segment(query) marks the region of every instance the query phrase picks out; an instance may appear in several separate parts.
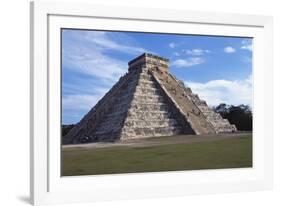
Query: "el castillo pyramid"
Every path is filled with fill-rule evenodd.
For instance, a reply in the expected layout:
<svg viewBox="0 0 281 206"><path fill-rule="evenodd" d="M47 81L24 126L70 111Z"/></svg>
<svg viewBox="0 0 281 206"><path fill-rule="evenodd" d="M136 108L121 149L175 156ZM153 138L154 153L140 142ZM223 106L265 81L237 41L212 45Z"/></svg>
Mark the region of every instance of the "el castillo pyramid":
<svg viewBox="0 0 281 206"><path fill-rule="evenodd" d="M123 76L119 80L103 97L63 138L63 144L71 144L91 142L124 140L157 136L169 136L181 134L206 134L227 133L236 131L236 127L209 108L205 101L200 99L190 88L186 87L183 82L177 79L173 75L169 73L169 60L159 56L146 53L132 60L128 64L128 72Z"/></svg>

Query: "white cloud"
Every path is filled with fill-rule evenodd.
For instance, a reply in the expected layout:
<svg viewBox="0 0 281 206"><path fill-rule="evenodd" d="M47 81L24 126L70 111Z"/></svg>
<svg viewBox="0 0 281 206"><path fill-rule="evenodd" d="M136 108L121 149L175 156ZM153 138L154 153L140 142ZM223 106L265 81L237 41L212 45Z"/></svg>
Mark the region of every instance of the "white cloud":
<svg viewBox="0 0 281 206"><path fill-rule="evenodd" d="M248 40L244 39L245 40L242 40L241 44L242 42L242 46L240 48L245 50L252 51L253 47L252 42L252 40Z"/></svg>
<svg viewBox="0 0 281 206"><path fill-rule="evenodd" d="M121 52L131 54L135 56L147 50L143 49L145 48L138 47L136 43L124 36L117 36L119 35L109 36L106 32L82 31L74 31L68 30L63 32L63 47L62 56L63 70L72 70L79 75L72 77L71 82L70 80L63 82L63 91L65 91L62 98L62 103L64 112L63 115L63 121L69 121L64 117L68 116L70 119L75 118L78 122L81 117L75 116L76 115L82 115L89 111L104 95L109 89L120 77L126 73L128 68L127 61L121 61L106 54L108 51L117 50ZM89 78L85 81L79 74L85 74L94 78Z"/></svg>
<svg viewBox="0 0 281 206"><path fill-rule="evenodd" d="M143 53L146 50L140 47L122 44L118 43L109 37L106 32L82 31L66 31L64 38L63 47L63 61L64 69L71 69L77 72L86 74L94 76L98 78L103 81L115 82L122 75L126 73L127 69L127 62L116 59L108 56L104 53L110 50L117 50L121 52L133 54L135 55ZM126 38L122 37L122 41L126 42Z"/></svg>
<svg viewBox="0 0 281 206"><path fill-rule="evenodd" d="M240 47L242 48L241 49L252 51L252 45L244 45Z"/></svg>
<svg viewBox="0 0 281 206"><path fill-rule="evenodd" d="M194 48L196 49L191 49L183 50L184 53L188 55L191 55L198 56L202 55L206 53L210 53L210 50L201 49L199 48Z"/></svg>
<svg viewBox="0 0 281 206"><path fill-rule="evenodd" d="M113 85L111 84L102 84L100 85L95 82L95 80L93 81L90 80L84 81L78 78L78 82L77 80L70 82L62 82L62 86L63 94L103 94L107 92L110 88Z"/></svg>
<svg viewBox="0 0 281 206"><path fill-rule="evenodd" d="M243 56L242 59L243 62L248 63L252 63L252 58L248 56Z"/></svg>
<svg viewBox="0 0 281 206"><path fill-rule="evenodd" d="M86 31L84 35L86 40L95 44L97 45L95 46L99 46L104 49L116 50L124 53L135 54L143 53L148 51L145 49L136 45L126 45L127 37L124 38L124 34L121 38L122 39L120 40L124 42L120 42L115 41L112 39L110 37L106 32L99 32L101 31L96 32L90 31Z"/></svg>
<svg viewBox="0 0 281 206"><path fill-rule="evenodd" d="M78 95L67 95L63 97L62 101L62 105L64 110L68 110L69 109L73 111L77 110L81 111L81 110L85 111L89 111L99 100L102 96L100 95L80 95L76 94Z"/></svg>
<svg viewBox="0 0 281 206"><path fill-rule="evenodd" d="M236 52L235 48L231 47L232 46L228 46L224 48L224 52L227 53L232 53Z"/></svg>
<svg viewBox="0 0 281 206"><path fill-rule="evenodd" d="M173 55L176 56L180 56L180 53L176 52L174 52Z"/></svg>
<svg viewBox="0 0 281 206"><path fill-rule="evenodd" d="M246 79L242 80L236 80L232 81L228 80L215 80L209 81L205 83L201 83L188 81L185 81L185 85L191 88L193 92L198 94L201 99L205 100L208 104L210 106L215 106L221 103L223 103L235 105L246 104L252 106L252 76L250 76Z"/></svg>
<svg viewBox="0 0 281 206"><path fill-rule="evenodd" d="M105 79L108 81L114 82L115 81L127 71L127 64L124 62L108 57L104 55L93 52L89 52L89 53L83 55L79 55L79 53L76 57L75 53L71 58L67 59L68 63L70 69L73 69L81 73L86 73L84 74L92 75L99 78ZM85 55L90 55L86 58Z"/></svg>
<svg viewBox="0 0 281 206"><path fill-rule="evenodd" d="M178 68L189 67L201 64L205 62L206 61L202 58L198 57L189 57L191 58L183 59L178 59L172 62L171 61L171 66L173 66L178 67Z"/></svg>
<svg viewBox="0 0 281 206"><path fill-rule="evenodd" d="M95 81L88 80L85 84L79 80L78 82L74 82L71 84L63 82L62 86L65 93L62 97L62 101L63 109L65 110L78 111L82 111L83 113L87 112L103 97L105 93L109 91L111 85L100 85L95 83Z"/></svg>
<svg viewBox="0 0 281 206"><path fill-rule="evenodd" d="M169 42L169 47L171 48L175 48L176 47L175 43L171 42L170 44Z"/></svg>

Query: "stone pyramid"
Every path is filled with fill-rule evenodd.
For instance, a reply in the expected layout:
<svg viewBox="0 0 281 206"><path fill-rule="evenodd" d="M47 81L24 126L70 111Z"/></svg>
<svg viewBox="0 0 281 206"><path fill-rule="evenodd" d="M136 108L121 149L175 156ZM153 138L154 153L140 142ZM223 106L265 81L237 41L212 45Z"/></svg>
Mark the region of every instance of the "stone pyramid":
<svg viewBox="0 0 281 206"><path fill-rule="evenodd" d="M101 141L111 141L150 137L157 136L170 136L180 134L209 134L233 132L236 131L236 127L209 108L205 101L201 100L196 94L193 94L190 88L186 87L182 81L176 79L173 75L168 72L168 59L150 54L145 53L128 63L129 67L128 72L123 76L119 80L104 96L69 132L63 139L63 144L81 143Z"/></svg>

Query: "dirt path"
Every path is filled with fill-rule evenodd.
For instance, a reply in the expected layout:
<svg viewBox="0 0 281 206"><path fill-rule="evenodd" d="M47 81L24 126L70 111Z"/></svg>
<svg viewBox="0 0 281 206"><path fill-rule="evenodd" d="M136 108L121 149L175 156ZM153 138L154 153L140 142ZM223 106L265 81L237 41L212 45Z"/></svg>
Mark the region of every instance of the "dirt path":
<svg viewBox="0 0 281 206"><path fill-rule="evenodd" d="M162 145L173 144L179 144L181 143L186 144L196 142L205 142L219 140L231 138L238 138L250 135L252 135L252 133L233 133L231 134L227 134L205 135L181 135L165 137L156 137L140 139L136 139L130 140L120 141L112 143L99 142L97 143L79 144L67 145L63 145L63 149L70 148L103 148L121 146L143 147L146 146Z"/></svg>

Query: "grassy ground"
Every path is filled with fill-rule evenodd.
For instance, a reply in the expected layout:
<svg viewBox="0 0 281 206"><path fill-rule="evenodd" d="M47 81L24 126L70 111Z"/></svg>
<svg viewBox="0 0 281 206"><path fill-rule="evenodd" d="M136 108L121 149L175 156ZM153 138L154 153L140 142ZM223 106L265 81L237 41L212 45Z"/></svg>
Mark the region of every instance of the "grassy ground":
<svg viewBox="0 0 281 206"><path fill-rule="evenodd" d="M175 144L134 147L135 146L121 146L101 148L64 148L62 154L63 162L62 169L63 167L62 176L85 175L108 174L124 173L164 171L187 170L208 169L229 168L233 168L252 167L252 136L249 134L238 137L226 139L202 142L189 143L185 144Z"/></svg>

